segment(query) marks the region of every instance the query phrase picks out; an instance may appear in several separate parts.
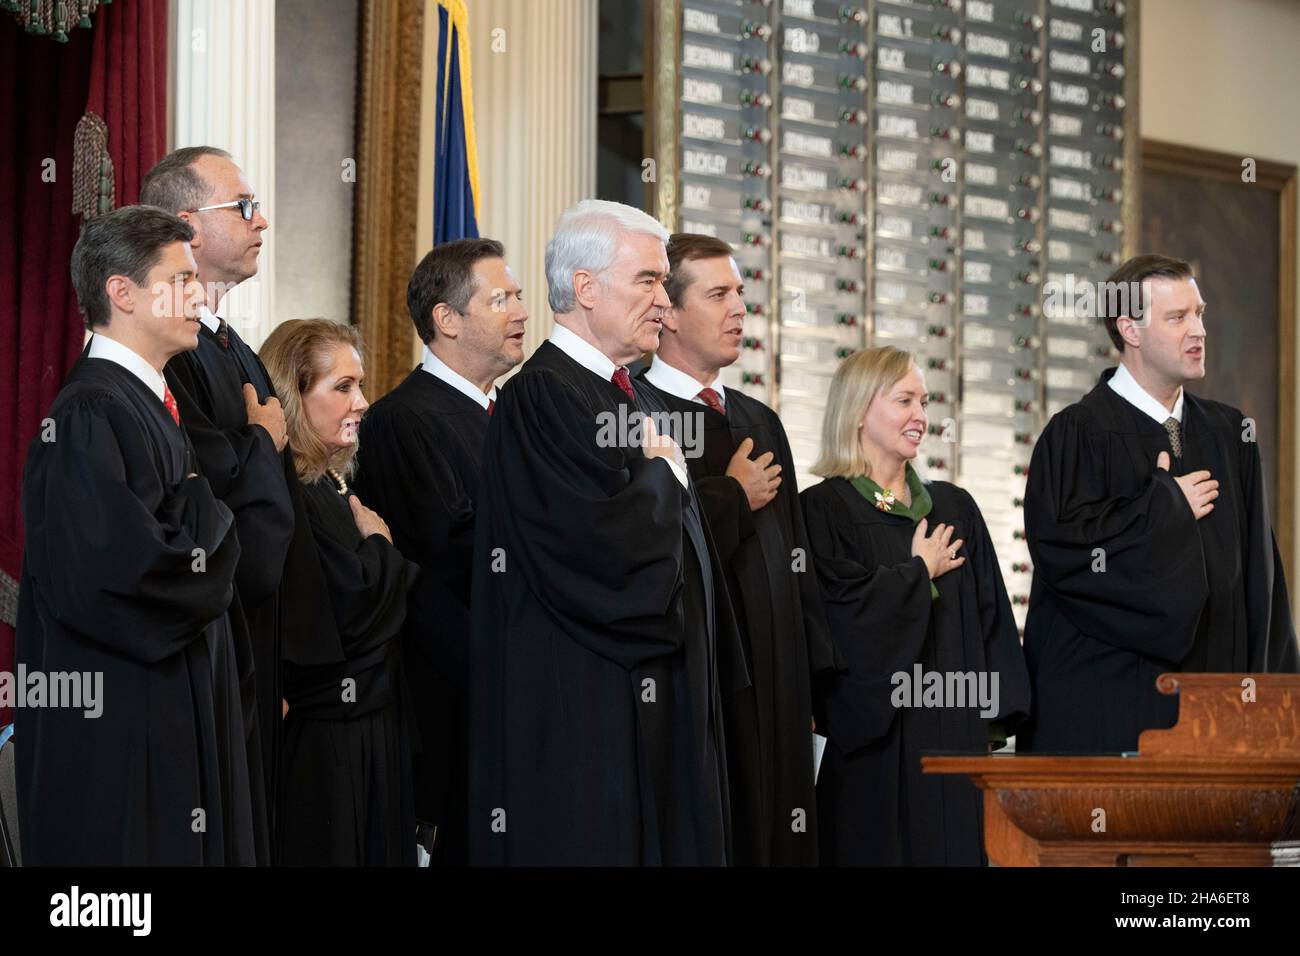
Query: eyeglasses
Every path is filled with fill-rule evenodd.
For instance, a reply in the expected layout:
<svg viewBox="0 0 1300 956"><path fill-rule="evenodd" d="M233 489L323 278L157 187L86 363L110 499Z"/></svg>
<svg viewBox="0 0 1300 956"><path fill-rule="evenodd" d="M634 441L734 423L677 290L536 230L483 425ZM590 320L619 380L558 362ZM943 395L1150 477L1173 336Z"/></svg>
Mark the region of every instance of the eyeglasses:
<svg viewBox="0 0 1300 956"><path fill-rule="evenodd" d="M242 217L246 221L251 221L255 212L260 209L260 201L241 198L229 202L198 208L192 211L197 212L238 207Z"/></svg>

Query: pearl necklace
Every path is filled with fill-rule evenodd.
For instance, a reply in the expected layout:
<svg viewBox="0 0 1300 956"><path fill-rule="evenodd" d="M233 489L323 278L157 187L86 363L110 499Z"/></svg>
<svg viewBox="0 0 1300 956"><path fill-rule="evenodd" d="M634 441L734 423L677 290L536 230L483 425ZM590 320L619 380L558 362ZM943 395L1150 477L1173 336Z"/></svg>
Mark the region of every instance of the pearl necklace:
<svg viewBox="0 0 1300 956"><path fill-rule="evenodd" d="M339 472L332 468L327 468L326 473L333 481L340 495L346 497L349 491L348 485Z"/></svg>

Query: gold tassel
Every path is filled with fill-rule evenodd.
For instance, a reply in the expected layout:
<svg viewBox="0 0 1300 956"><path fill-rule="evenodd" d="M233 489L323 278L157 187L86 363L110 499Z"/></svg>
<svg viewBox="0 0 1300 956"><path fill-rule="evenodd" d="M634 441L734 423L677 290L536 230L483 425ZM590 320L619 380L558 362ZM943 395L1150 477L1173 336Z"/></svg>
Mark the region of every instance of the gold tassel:
<svg viewBox="0 0 1300 956"><path fill-rule="evenodd" d="M107 147L108 131L105 121L96 114L88 112L79 120L74 133L73 164L73 214L82 216L85 221L114 209L115 203L114 166Z"/></svg>
<svg viewBox="0 0 1300 956"><path fill-rule="evenodd" d="M0 569L0 621L12 627L16 627L19 587L18 582Z"/></svg>

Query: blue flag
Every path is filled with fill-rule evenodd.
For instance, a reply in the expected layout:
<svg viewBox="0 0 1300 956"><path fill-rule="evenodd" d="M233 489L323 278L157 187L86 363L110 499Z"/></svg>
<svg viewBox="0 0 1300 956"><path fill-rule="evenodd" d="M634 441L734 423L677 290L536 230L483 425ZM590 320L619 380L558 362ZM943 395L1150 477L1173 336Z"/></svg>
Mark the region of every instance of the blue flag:
<svg viewBox="0 0 1300 956"><path fill-rule="evenodd" d="M435 166L434 173L434 244L478 236L478 164L473 122L473 108L468 37L468 15L464 0L438 0L439 27L437 61Z"/></svg>

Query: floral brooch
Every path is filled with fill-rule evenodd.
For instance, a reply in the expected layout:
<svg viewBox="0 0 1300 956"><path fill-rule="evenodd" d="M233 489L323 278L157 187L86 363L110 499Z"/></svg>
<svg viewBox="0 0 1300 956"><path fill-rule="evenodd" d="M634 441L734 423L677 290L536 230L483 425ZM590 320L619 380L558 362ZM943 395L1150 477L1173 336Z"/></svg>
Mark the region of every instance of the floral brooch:
<svg viewBox="0 0 1300 956"><path fill-rule="evenodd" d="M875 507L879 510L887 512L891 511L893 506L896 502L896 498L893 492L886 488L883 495L879 492L875 492L874 496L876 500Z"/></svg>

